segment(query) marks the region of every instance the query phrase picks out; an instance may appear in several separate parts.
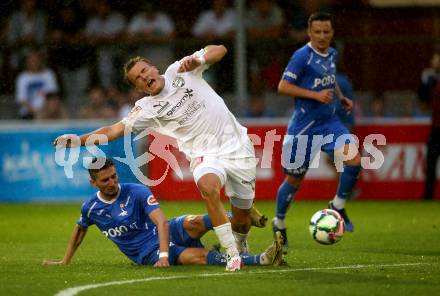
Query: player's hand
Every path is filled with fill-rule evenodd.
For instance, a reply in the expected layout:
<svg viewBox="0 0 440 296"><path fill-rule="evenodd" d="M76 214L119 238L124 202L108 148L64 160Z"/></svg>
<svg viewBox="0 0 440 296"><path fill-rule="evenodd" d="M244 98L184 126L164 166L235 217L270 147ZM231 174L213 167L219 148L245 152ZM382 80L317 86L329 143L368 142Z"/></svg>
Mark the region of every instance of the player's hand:
<svg viewBox="0 0 440 296"><path fill-rule="evenodd" d="M346 111L351 111L353 107L353 101L350 99L344 96L343 98L342 96L341 103L343 107Z"/></svg>
<svg viewBox="0 0 440 296"><path fill-rule="evenodd" d="M168 259L168 257L162 257L164 258L159 258L159 259L154 265L154 267L160 267L158 268L169 267L170 265Z"/></svg>
<svg viewBox="0 0 440 296"><path fill-rule="evenodd" d="M54 140L53 145L56 148L67 148L76 147L80 146L80 140L78 136L74 134L65 134L58 137Z"/></svg>
<svg viewBox="0 0 440 296"><path fill-rule="evenodd" d="M322 103L327 104L331 102L333 98L334 89L324 89L316 93L316 100Z"/></svg>
<svg viewBox="0 0 440 296"><path fill-rule="evenodd" d="M201 62L199 58L192 56L188 56L180 60L180 66L178 70L179 73L184 72L188 72L193 70L197 67L201 65Z"/></svg>
<svg viewBox="0 0 440 296"><path fill-rule="evenodd" d="M42 265L44 266L48 266L63 265L67 265L67 263L62 260L45 260L47 259L43 260Z"/></svg>

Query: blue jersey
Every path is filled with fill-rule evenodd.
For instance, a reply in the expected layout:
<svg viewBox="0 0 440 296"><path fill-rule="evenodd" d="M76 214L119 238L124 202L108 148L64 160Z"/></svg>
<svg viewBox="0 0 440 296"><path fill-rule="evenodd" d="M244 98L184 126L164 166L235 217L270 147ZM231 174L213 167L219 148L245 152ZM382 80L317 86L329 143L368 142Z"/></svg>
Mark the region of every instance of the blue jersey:
<svg viewBox="0 0 440 296"><path fill-rule="evenodd" d="M149 217L149 214L160 207L150 190L146 187L138 184L127 184L120 184L120 190L118 196L111 202L103 200L100 196L100 192L96 193L84 203L81 209L81 215L77 224L84 228L94 224L98 227L100 231L116 244L124 254L136 263L141 264L144 257L150 256L159 249L159 241L156 226Z"/></svg>
<svg viewBox="0 0 440 296"><path fill-rule="evenodd" d="M324 89L334 89L336 81L336 65L337 51L333 48L329 48L328 53L324 54L318 52L312 48L310 42L296 51L291 58L283 74L282 79L299 87L318 92ZM335 115L336 108L335 99L329 104L325 104L309 98L295 97L295 110L289 123L288 130L288 134L297 135L312 125L324 125L331 120Z"/></svg>

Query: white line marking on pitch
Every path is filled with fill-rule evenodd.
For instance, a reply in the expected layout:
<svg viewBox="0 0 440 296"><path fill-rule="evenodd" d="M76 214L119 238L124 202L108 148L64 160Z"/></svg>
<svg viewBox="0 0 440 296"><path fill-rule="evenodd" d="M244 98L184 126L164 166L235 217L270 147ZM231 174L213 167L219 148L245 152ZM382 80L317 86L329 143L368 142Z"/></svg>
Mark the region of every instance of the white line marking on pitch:
<svg viewBox="0 0 440 296"><path fill-rule="evenodd" d="M103 283L86 285L74 287L59 291L55 296L73 296L83 291L103 287L115 285L122 285L143 282L159 281L163 280L184 279L222 276L235 275L233 276L251 274L274 273L283 273L305 271L330 270L349 269L381 268L382 267L399 267L423 265L428 265L432 263L420 263L409 263L387 264L354 265L330 267L301 268L294 269L266 270L261 270L232 273L227 272L217 273L210 273L195 275L170 276L154 277L139 279L117 281L105 282Z"/></svg>

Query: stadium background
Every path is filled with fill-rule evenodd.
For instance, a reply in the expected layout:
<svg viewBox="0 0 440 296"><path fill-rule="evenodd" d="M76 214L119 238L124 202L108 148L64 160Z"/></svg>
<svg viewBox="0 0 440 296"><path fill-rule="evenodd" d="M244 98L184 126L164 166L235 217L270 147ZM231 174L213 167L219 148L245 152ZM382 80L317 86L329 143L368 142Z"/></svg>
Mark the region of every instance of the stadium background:
<svg viewBox="0 0 440 296"><path fill-rule="evenodd" d="M44 21L44 33L40 39L35 32L23 39L13 39L9 33L14 14L20 9L20 1L2 1L0 28L1 48L0 67L0 128L1 186L0 201L42 201L81 200L94 191L88 184L87 173L81 164L82 158L90 153L83 149L73 170L73 179L67 178L63 167L56 165L54 151L51 144L56 136L63 133L80 133L117 120L139 94L130 91L122 78L121 64L138 49L144 46L157 48L171 52L169 63L209 43L224 43L229 49L228 57L207 72L207 78L221 94L230 108L253 133L262 136L263 142L255 146L260 155L265 134L274 129L282 136L293 106L292 100L278 95L275 90L280 75L292 52L304 42L304 21L310 13L319 9L330 11L335 15L335 46L339 49L341 62L340 69L351 79L354 91L356 124L355 132L361 138L370 133L383 133L387 139L387 145L381 148L385 158L384 166L378 171L363 170L359 186L358 199L421 199L425 174L425 144L429 133L431 110L428 103L419 94L422 73L429 67L432 55L438 48L437 42L440 30L440 1L268 1L280 8L284 21L269 34L253 38L252 34L242 35L245 30L238 30L235 36L198 37L193 34L192 29L200 14L211 7L211 1L108 1L112 12L120 13L125 20L124 29L106 41L83 37L88 20L92 18L100 1L36 1L36 7ZM41 52L46 65L56 74L58 84L56 108L65 110L54 115L34 114L35 119L22 119L15 100L16 82L25 65L25 56L34 48ZM148 36L143 40L130 40L124 32L130 20L140 10L161 11L167 14L174 24L174 32L165 39ZM163 183L152 188L159 197L165 199L199 199L183 156L176 154L183 171L183 180L177 178L171 169ZM327 199L333 194L336 184L333 172L326 163L322 162L319 169L311 170L309 178L303 186L299 199ZM275 144L272 168L258 169L257 198L274 200L276 190L282 178L279 161L279 141ZM115 53L111 66L116 75L110 83L101 77L98 67L100 50L110 45ZM71 8L78 16L73 29L64 27L58 16L65 7ZM153 178L160 177L166 168L158 157L143 170ZM245 15L254 9L256 1L237 1L226 2L243 10L243 27L248 19ZM112 156L127 157L122 151L123 143L119 141L108 146L105 152ZM122 181L136 181L127 166L118 161ZM56 39L58 24L76 38ZM93 105L92 90L99 87L102 100L98 105ZM148 147L148 142L136 141L136 154L141 155ZM82 82L72 91L74 69ZM83 68L87 69L88 76L81 72ZM82 111L82 107L89 105L90 109ZM104 109L109 112L97 112Z"/></svg>

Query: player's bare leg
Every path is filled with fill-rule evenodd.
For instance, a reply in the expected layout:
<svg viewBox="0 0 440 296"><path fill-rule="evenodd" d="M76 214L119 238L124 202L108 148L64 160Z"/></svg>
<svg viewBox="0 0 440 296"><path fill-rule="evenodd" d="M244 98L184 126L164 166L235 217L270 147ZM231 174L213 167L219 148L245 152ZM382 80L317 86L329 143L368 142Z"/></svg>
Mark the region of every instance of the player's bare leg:
<svg viewBox="0 0 440 296"><path fill-rule="evenodd" d="M356 155L352 158L348 160L345 160L344 163L346 165L352 166L356 166L361 165L361 157L359 152L357 151ZM348 154L349 153L350 145L348 144L347 143L344 147L344 154ZM352 147L351 149L353 149Z"/></svg>
<svg viewBox="0 0 440 296"><path fill-rule="evenodd" d="M188 215L183 222L183 226L185 230L191 238L195 239L199 239L205 234L209 231L204 222L204 216L202 215Z"/></svg>
<svg viewBox="0 0 440 296"><path fill-rule="evenodd" d="M248 235L251 225L251 218L250 214L251 210L249 209L242 209L238 208L231 204L232 214L231 223L237 245L238 251L241 253L249 253L249 248L247 240Z"/></svg>
<svg viewBox="0 0 440 296"><path fill-rule="evenodd" d="M206 265L207 263L208 250L203 248L186 248L180 255L178 260L180 264L185 265Z"/></svg>
<svg viewBox="0 0 440 296"><path fill-rule="evenodd" d="M238 252L232 232L231 223L230 223L223 205L220 198L221 182L218 176L212 173L209 173L202 176L197 183L198 188L206 202L208 214L214 227L214 231L215 231L222 247L226 249L228 259L226 267L226 271L233 271L240 270L241 266L241 259Z"/></svg>
<svg viewBox="0 0 440 296"><path fill-rule="evenodd" d="M220 180L217 175L210 173L203 176L198 180L197 185L199 190L206 202L208 214L214 227L225 224L229 222L226 212L220 198L220 194L221 186Z"/></svg>
<svg viewBox="0 0 440 296"><path fill-rule="evenodd" d="M207 215L187 215L183 222L183 226L188 235L193 239L199 239L203 236L209 231L213 229L210 220L208 225L206 225L207 221L205 221ZM251 226L261 228L265 226L267 219L265 216L258 212L258 210L253 206L250 210ZM220 248L220 244L219 244L214 248L218 249ZM227 213L230 220L231 218L231 213Z"/></svg>

